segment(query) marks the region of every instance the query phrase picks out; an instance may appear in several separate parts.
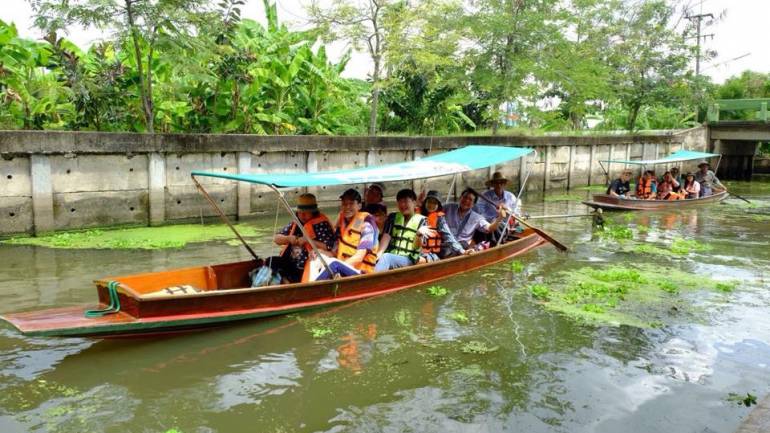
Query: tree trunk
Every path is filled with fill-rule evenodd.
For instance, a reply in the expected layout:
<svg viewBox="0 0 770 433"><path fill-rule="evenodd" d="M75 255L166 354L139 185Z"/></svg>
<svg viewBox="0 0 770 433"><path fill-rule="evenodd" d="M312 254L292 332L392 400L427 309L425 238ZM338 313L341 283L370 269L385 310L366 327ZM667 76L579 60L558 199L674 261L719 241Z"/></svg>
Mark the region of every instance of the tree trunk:
<svg viewBox="0 0 770 433"><path fill-rule="evenodd" d="M136 29L132 6L133 6L133 0L125 0L128 24L131 34L134 50L134 57L137 64L137 73L139 80L140 95L142 100L143 113L145 120L147 132L154 133L153 118L153 112L152 103L146 85L146 80L143 69L142 60L141 49L139 45L139 36Z"/></svg>
<svg viewBox="0 0 770 433"><path fill-rule="evenodd" d="M628 120L627 123L627 128L629 131L633 131L635 127L635 125L638 115L640 108L641 108L639 104L635 104L631 107L630 107Z"/></svg>
<svg viewBox="0 0 770 433"><path fill-rule="evenodd" d="M374 63L374 69L372 77L372 86L371 101L369 125L369 136L375 136L377 132L377 125L378 103L380 89L379 88L380 61L379 56L375 56Z"/></svg>

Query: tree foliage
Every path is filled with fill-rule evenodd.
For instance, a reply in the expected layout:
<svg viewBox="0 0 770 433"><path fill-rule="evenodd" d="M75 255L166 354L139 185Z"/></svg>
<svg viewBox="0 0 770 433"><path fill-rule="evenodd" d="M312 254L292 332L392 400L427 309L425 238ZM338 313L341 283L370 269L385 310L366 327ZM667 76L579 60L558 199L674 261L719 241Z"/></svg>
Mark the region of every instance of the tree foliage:
<svg viewBox="0 0 770 433"><path fill-rule="evenodd" d="M440 134L489 128L494 132L511 125L548 130L681 128L698 124L710 100L770 96L770 76L749 71L718 86L693 73L695 54L692 23L685 19L692 0L348 0L337 2L309 2L308 11L314 28L293 31L278 19L276 5L264 0L265 25L240 17L246 0L30 0L44 37L38 41L20 38L14 24L0 23L0 128L120 131L285 134L374 134L379 130L396 133ZM323 43L340 40L368 53L373 63L368 81L342 78L351 52L332 62ZM110 37L83 50L61 36L73 26L93 26L112 31ZM703 58L707 61L715 54L709 51Z"/></svg>

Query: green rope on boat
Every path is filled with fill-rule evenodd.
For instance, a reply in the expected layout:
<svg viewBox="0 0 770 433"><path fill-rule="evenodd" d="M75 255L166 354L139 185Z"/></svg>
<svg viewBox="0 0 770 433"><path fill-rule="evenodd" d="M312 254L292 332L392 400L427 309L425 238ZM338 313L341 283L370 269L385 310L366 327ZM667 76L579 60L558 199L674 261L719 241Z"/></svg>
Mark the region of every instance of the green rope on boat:
<svg viewBox="0 0 770 433"><path fill-rule="evenodd" d="M85 318L94 318L101 317L105 315L112 314L119 312L121 307L117 291L117 288L119 284L117 281L110 281L107 286L109 297L109 303L108 307L104 309L94 310L89 310L85 311Z"/></svg>

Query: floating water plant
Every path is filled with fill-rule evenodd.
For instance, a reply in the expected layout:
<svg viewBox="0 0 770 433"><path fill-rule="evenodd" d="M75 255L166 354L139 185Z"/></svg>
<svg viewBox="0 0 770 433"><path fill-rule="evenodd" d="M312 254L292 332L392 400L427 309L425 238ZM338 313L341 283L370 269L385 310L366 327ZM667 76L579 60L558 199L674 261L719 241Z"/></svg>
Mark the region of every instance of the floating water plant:
<svg viewBox="0 0 770 433"><path fill-rule="evenodd" d="M692 252L702 252L709 251L713 248L710 245L702 244L695 240L691 239L675 238L672 243L670 247L671 252L678 255L684 255L688 254Z"/></svg>
<svg viewBox="0 0 770 433"><path fill-rule="evenodd" d="M461 312L453 312L450 316L450 318L459 323L466 323L470 320L469 319L465 313Z"/></svg>
<svg viewBox="0 0 770 433"><path fill-rule="evenodd" d="M510 267L511 271L515 273L519 273L523 272L524 268L524 264L519 260L515 260L510 263Z"/></svg>
<svg viewBox="0 0 770 433"><path fill-rule="evenodd" d="M405 309L401 309L395 313L394 317L397 324L403 327L407 328L411 326L412 320L411 314L409 310Z"/></svg>
<svg viewBox="0 0 770 433"><path fill-rule="evenodd" d="M757 404L757 397L747 392L745 396L739 394L733 393L729 393L727 399L728 401L736 403L739 405L743 405L749 407Z"/></svg>
<svg viewBox="0 0 770 433"><path fill-rule="evenodd" d="M605 224L603 227L597 230L598 235L603 238L617 240L621 240L633 239L633 233L631 229L625 226L618 225L612 224Z"/></svg>
<svg viewBox="0 0 770 433"><path fill-rule="evenodd" d="M476 340L472 340L464 344L461 348L461 352L468 354L486 354L494 352L500 348L498 346L494 346L483 341Z"/></svg>
<svg viewBox="0 0 770 433"><path fill-rule="evenodd" d="M723 292L732 292L736 289L737 283L733 281L729 281L731 282L718 282L715 286L716 290Z"/></svg>
<svg viewBox="0 0 770 433"><path fill-rule="evenodd" d="M622 324L639 327L660 327L669 322L674 318L692 317L698 307L689 302L679 302L671 297L683 292L701 289L728 292L734 290L736 283L718 282L706 276L689 274L671 267L662 268L651 264L628 264L623 266L611 266L599 269L587 267L558 273L544 284L535 284L528 288L533 297L543 302L546 308L563 313L578 320L616 325Z"/></svg>
<svg viewBox="0 0 770 433"><path fill-rule="evenodd" d="M426 289L427 293L435 297L440 297L444 296L448 293L448 289L442 286L438 285L434 285Z"/></svg>
<svg viewBox="0 0 770 433"><path fill-rule="evenodd" d="M550 297L551 292L549 288L544 285L540 284L535 284L529 287L529 291L532 295L534 297L541 300L548 301Z"/></svg>
<svg viewBox="0 0 770 433"><path fill-rule="evenodd" d="M52 248L79 249L157 249L180 248L189 243L203 242L221 239L228 239L233 237L232 231L225 225L207 225L186 224L158 227L141 227L107 230L96 229L83 231L58 233L46 236L17 238L2 241L2 243L16 245L34 245ZM243 236L251 237L261 235L265 231L249 225L241 224L235 226Z"/></svg>
<svg viewBox="0 0 770 433"><path fill-rule="evenodd" d="M313 338L321 338L332 333L332 329L323 327L313 327L309 329L309 331Z"/></svg>

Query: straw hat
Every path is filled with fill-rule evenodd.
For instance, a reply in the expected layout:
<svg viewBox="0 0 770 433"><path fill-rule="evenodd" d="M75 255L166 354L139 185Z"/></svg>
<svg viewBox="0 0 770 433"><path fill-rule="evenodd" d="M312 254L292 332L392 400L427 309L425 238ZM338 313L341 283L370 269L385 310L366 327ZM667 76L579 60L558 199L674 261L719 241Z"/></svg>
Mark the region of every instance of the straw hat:
<svg viewBox="0 0 770 433"><path fill-rule="evenodd" d="M699 162L697 166L699 168L704 165L709 166L710 168L710 164L706 161L704 160L700 162Z"/></svg>
<svg viewBox="0 0 770 433"><path fill-rule="evenodd" d="M494 172L492 178L486 182L486 187L490 187L495 184L501 183L506 184L508 181L501 172Z"/></svg>
<svg viewBox="0 0 770 433"><path fill-rule="evenodd" d="M318 210L317 201L314 195L309 193L305 193L300 195L297 200L297 205L296 207L297 211L313 211Z"/></svg>

